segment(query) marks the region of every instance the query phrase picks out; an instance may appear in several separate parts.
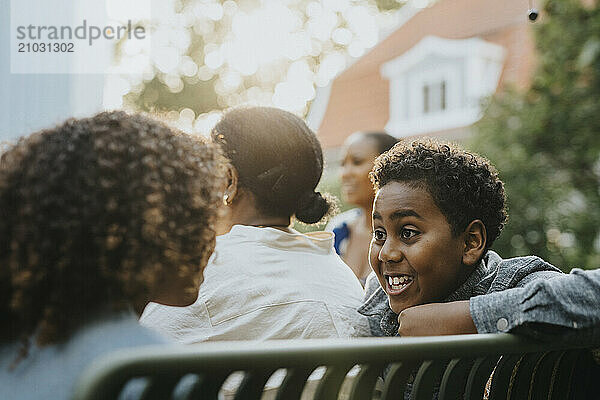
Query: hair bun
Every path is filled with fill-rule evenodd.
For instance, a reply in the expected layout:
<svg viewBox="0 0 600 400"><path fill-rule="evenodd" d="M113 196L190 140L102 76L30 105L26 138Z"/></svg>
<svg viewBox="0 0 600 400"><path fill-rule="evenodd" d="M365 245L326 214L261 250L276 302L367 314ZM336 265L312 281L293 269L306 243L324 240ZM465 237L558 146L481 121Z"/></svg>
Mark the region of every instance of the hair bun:
<svg viewBox="0 0 600 400"><path fill-rule="evenodd" d="M295 213L296 219L307 224L317 223L327 214L331 207L331 202L318 192L309 192L299 198L297 209Z"/></svg>

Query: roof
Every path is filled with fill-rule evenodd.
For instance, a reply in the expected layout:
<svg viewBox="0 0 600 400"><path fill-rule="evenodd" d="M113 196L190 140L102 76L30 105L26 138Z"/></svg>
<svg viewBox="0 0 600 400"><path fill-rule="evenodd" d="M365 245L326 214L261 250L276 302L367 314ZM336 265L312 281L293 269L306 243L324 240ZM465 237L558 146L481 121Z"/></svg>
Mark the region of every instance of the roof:
<svg viewBox="0 0 600 400"><path fill-rule="evenodd" d="M328 101L321 99L314 102L316 107L325 108L320 110L310 110L314 114L323 116L317 131L324 147L338 147L348 135L357 130L380 130L384 128L389 118L389 82L380 74L380 69L383 64L405 53L427 36L434 36L451 39L479 38L502 46L507 50L504 68L500 82L501 86L508 82L520 87L528 85L535 61L533 38L527 16L527 3L522 0L440 0L432 6L417 13L381 42L339 75L327 90L322 90Z"/></svg>

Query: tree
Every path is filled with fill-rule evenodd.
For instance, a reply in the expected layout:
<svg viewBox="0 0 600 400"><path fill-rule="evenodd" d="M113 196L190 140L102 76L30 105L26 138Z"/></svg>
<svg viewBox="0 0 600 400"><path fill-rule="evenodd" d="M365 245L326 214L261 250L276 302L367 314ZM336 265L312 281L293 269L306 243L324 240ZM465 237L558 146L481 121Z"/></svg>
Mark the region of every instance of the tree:
<svg viewBox="0 0 600 400"><path fill-rule="evenodd" d="M476 133L472 148L488 157L495 163L506 186L510 219L502 234L493 247L505 255L536 254L568 271L571 267L596 268L600 265L600 12L596 2L572 0L547 0L543 12L543 22L536 26L535 33L538 57L538 68L530 88L522 93L510 89L492 98L481 121L476 125Z"/></svg>
<svg viewBox="0 0 600 400"><path fill-rule="evenodd" d="M306 113L318 86L326 86L333 77L347 66L352 57L358 57L378 42L378 31L382 24L393 25L393 11L398 9L405 3L394 0L332 0L328 1L300 0L269 1L265 0L172 0L158 3L157 18L151 22L153 50L148 56L149 66L143 78L129 84L130 89L123 99L125 106L140 110L179 113L183 108L192 119L204 113L244 104L274 105L302 115Z"/></svg>

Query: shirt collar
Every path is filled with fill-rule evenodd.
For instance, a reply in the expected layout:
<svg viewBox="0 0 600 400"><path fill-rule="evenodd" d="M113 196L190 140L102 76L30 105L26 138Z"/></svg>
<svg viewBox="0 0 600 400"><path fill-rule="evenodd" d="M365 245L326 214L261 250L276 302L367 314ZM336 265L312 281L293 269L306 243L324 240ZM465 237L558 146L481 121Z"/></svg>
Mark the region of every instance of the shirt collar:
<svg viewBox="0 0 600 400"><path fill-rule="evenodd" d="M229 232L223 235L217 236L217 245L222 244L227 244L249 242L283 250L300 251L304 250L321 254L328 254L333 252L334 235L330 232L321 231L311 232L303 234L290 228L289 233L272 227L259 227L244 225L234 225Z"/></svg>
<svg viewBox="0 0 600 400"><path fill-rule="evenodd" d="M388 297L380 285L358 310L359 313L368 317L379 317L381 329L386 336L396 336L399 327L398 322L398 314L394 313L389 306ZM502 260L499 255L490 250L485 255L463 284L446 298L443 302L466 300L473 296L475 289L488 273Z"/></svg>
<svg viewBox="0 0 600 400"><path fill-rule="evenodd" d="M480 261L476 268L471 272L463 284L456 290L447 297L443 302L450 302L455 301L466 300L473 296L475 289L488 273L489 269L487 264L488 258L488 254L486 254ZM490 252L487 253L492 253L497 256L496 253Z"/></svg>

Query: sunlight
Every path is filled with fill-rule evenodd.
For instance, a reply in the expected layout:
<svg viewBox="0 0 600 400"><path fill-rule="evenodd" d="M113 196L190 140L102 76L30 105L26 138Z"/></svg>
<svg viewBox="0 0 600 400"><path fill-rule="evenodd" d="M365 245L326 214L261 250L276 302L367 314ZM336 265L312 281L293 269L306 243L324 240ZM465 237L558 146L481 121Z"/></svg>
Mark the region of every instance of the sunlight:
<svg viewBox="0 0 600 400"><path fill-rule="evenodd" d="M270 0L218 1L169 0L165 1L152 1L152 49L143 49L124 42L118 63L129 68L137 75L110 76L106 79L116 81L107 85L105 105L127 106L119 96L142 93L144 82L157 78L170 93L178 93L194 82L212 82L219 106L224 108L246 104L276 106L304 116L316 94L316 88L326 86L356 58L361 56L379 40L380 32L395 23L394 12L380 12L371 0L329 0L321 1L299 0L275 1ZM196 122L189 123L190 113L172 115L177 119L187 118L180 124L193 130L206 129L206 124L214 120L214 113L200 113L192 117ZM119 1L109 0L110 18L117 18L121 15L131 15L131 9L137 0ZM173 104L174 109L192 111L193 105ZM145 99L158 99L159 92L145 93ZM148 20L148 14L138 13L139 20ZM123 79L130 82L129 87L123 85Z"/></svg>

